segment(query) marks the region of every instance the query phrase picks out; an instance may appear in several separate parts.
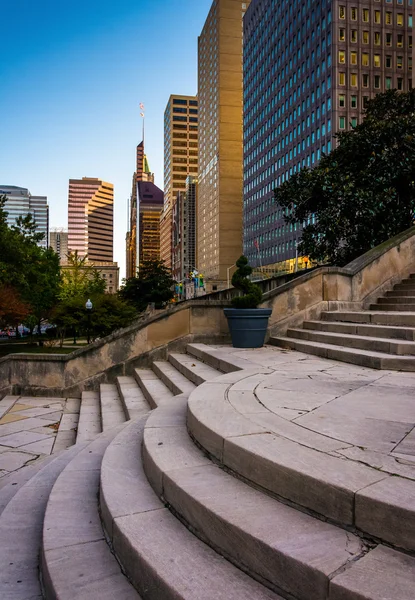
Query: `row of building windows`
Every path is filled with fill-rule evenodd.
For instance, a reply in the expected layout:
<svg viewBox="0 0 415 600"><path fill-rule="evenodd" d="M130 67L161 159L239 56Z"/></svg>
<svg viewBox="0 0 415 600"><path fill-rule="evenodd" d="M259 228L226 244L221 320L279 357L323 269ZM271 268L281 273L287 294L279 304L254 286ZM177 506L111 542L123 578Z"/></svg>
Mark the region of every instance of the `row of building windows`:
<svg viewBox="0 0 415 600"><path fill-rule="evenodd" d="M352 28L349 33L349 38L351 43L358 43L358 30ZM362 44L366 45L370 43L370 32L365 30L361 32L361 36ZM377 31L373 33L373 41L374 45L381 45L382 39L382 33ZM386 46L391 48L393 41L393 33L385 33L384 41ZM404 47L404 34L396 34L396 43L397 47L402 48ZM340 42L346 42L346 31L344 28L340 28L339 31L338 38ZM408 47L412 49L412 35L408 35Z"/></svg>
<svg viewBox="0 0 415 600"><path fill-rule="evenodd" d="M363 8L360 13L361 19L363 22L370 23L370 8ZM349 17L353 21L358 21L359 11L357 7L350 7ZM386 25L393 25L393 11L385 11L384 21ZM376 24L380 24L382 11L378 9L373 9L373 22ZM404 26L404 13L396 13L395 18L395 22L397 26ZM339 19L345 20L347 16L347 11L346 6L340 4L339 9ZM409 25L412 26L412 23Z"/></svg>
<svg viewBox="0 0 415 600"><path fill-rule="evenodd" d="M370 66L370 54L367 52L361 52L361 65L368 67ZM379 54L373 54L373 60L372 65L376 68L382 68L382 56ZM351 65L358 65L358 53L355 51L351 51L350 54L349 61ZM339 50L338 55L338 60L339 64L346 64L346 52L342 50ZM396 55L396 68L401 69L404 67L404 57L401 55ZM392 55L385 55L385 62L384 66L387 68L393 68L393 59ZM408 68L412 70L412 57L408 57Z"/></svg>

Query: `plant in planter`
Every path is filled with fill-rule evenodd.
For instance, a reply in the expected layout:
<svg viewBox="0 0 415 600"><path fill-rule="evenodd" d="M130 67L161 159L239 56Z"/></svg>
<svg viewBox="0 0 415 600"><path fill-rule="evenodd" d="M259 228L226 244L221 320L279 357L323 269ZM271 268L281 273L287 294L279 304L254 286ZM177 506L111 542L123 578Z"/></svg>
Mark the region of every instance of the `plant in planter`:
<svg viewBox="0 0 415 600"><path fill-rule="evenodd" d="M243 295L232 298L232 304L233 308L224 309L225 315L227 317L233 346L239 348L258 348L263 346L267 329L269 317L272 309L257 308L262 299L262 292L259 286L253 283L249 278L252 272L252 267L248 264L248 260L245 256L241 256L236 263L237 269L232 278L232 283L234 287L242 291Z"/></svg>

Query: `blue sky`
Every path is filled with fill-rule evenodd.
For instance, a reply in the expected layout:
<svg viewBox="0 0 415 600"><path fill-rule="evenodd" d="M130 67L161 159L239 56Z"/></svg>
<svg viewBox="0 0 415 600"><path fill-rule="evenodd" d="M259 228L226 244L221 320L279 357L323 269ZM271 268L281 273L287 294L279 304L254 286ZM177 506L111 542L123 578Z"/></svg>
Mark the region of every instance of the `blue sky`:
<svg viewBox="0 0 415 600"><path fill-rule="evenodd" d="M122 277L125 273L125 235L127 227L127 200L130 194L135 158L135 146L141 139L140 101L146 106L146 151L158 185L163 189L163 116L169 94L195 94L197 90L197 41L210 7L212 0L120 0L105 3L101 0L4 0L0 5L0 18L2 25L0 54L0 184L28 187L33 195L48 195L51 226L66 227L68 184L69 178L97 177L113 183L115 187L114 257L120 264Z"/></svg>

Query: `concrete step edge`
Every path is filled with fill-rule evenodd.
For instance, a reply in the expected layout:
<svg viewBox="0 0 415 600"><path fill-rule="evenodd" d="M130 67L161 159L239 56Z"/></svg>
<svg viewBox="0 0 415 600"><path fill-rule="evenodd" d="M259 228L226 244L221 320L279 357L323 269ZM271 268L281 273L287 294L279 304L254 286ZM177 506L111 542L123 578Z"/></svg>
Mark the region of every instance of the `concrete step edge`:
<svg viewBox="0 0 415 600"><path fill-rule="evenodd" d="M157 376L152 369L134 369L134 376L148 403L151 409L157 408L159 404L169 400L174 397L173 393Z"/></svg>
<svg viewBox="0 0 415 600"><path fill-rule="evenodd" d="M348 330L358 330L356 331L351 331L352 334L357 335L368 335L365 333L359 333L359 329L370 331L372 336L377 337L385 337L384 333L388 333L387 339L410 341L415 341L415 327L409 327L394 325L386 325L366 323L356 323L337 321L314 321L310 320L303 323L303 328L312 331L325 331L329 332L331 328L338 328L338 331L332 331L335 333L347 333ZM408 336L404 338L401 334L408 334Z"/></svg>
<svg viewBox="0 0 415 600"><path fill-rule="evenodd" d="M170 353L168 357L169 362L184 376L197 386L210 379L216 378L222 375L223 373L217 369L201 361L186 354Z"/></svg>
<svg viewBox="0 0 415 600"><path fill-rule="evenodd" d="M233 356L227 352L226 348L212 348L205 344L192 343L186 346L186 352L190 355L194 356L206 364L223 373L230 373L251 367L248 361L244 360L239 357Z"/></svg>
<svg viewBox="0 0 415 600"><path fill-rule="evenodd" d="M87 441L93 441L102 431L101 412L99 392L91 391L83 391L81 397L81 401L78 425L76 443Z"/></svg>
<svg viewBox="0 0 415 600"><path fill-rule="evenodd" d="M294 597L299 600L317 600L330 597L326 594L331 580L336 581L337 573L350 566L350 560L356 566L367 550L359 537L281 503L248 486L210 462L202 452L196 448L188 436L183 415L181 427L162 426L161 421L162 408L158 410L149 417L144 430L143 462L146 474L158 496L172 508L193 532L236 564L247 570L258 580L265 581L285 597ZM301 541L301 548L308 548L304 554L297 553L297 548L286 542L294 538ZM232 501L237 501L238 511L233 510ZM177 423L181 419L178 410ZM317 539L318 543L314 546L312 541Z"/></svg>
<svg viewBox="0 0 415 600"><path fill-rule="evenodd" d="M415 356L407 355L393 355L385 353L344 347L333 344L326 344L319 342L315 342L286 337L271 337L268 343L272 345L294 349L298 351L316 355L333 360L337 360L375 369L381 369L411 371L415 371Z"/></svg>
<svg viewBox="0 0 415 600"><path fill-rule="evenodd" d="M191 381L177 369L175 367L170 361L155 361L152 365L153 370L159 378L172 392L175 395L186 393L190 394L195 387L195 384Z"/></svg>
<svg viewBox="0 0 415 600"><path fill-rule="evenodd" d="M126 420L130 420L140 413L146 414L151 409L145 397L135 378L131 376L117 376L116 381L117 387L120 398L123 405ZM134 385L134 393L131 399L129 392Z"/></svg>
<svg viewBox="0 0 415 600"><path fill-rule="evenodd" d="M39 558L42 542L42 530L47 501L56 479L73 458L86 447L88 443L81 443L52 457L43 464L41 469L20 487L16 493L9 501L0 516L0 536L1 542L0 563L0 597L21 599L41 597L41 587L39 579ZM5 592L4 597L1 590Z"/></svg>
<svg viewBox="0 0 415 600"><path fill-rule="evenodd" d="M93 587L95 597L121 597L127 600L139 600L139 596L123 574L104 537L97 502L101 462L106 448L124 425L106 431L71 460L55 481L48 500L43 527L42 560L42 578L46 600L72 600L74 596L74 582L76 582L76 592L78 598L89 598Z"/></svg>
<svg viewBox="0 0 415 600"><path fill-rule="evenodd" d="M187 423L188 431L201 447L220 464L241 478L271 495L275 495L344 527L354 528L375 538L410 551L415 551L415 508L412 501L415 496L415 481L404 478L352 460L347 460L321 448L306 446L293 437L292 427L295 423L287 423L287 436L284 435L284 423L280 423L275 434L271 425L267 427L262 418L259 424L255 418L238 410L238 392L232 393L232 405L228 400L228 386L219 390L217 384L206 383L195 390L188 400ZM240 394L241 410L246 402L246 395Z"/></svg>
<svg viewBox="0 0 415 600"><path fill-rule="evenodd" d="M399 356L406 354L409 356L415 356L415 341L405 340L396 340L392 338L375 337L356 334L333 332L308 329L291 328L287 330L287 337L298 339L303 341L327 343L347 348L358 349L364 349L368 344L374 347L382 347L382 350L377 350L386 354L392 354Z"/></svg>
<svg viewBox="0 0 415 600"><path fill-rule="evenodd" d="M225 560L190 532L165 506L158 498L147 480L140 459L145 419L139 419L128 425L107 448L102 462L100 503L104 526L113 545L113 549L127 575L144 598L159 598L165 600L219 599L224 600L283 600L279 596L256 582ZM184 415L187 401L183 398L176 403L155 410L152 414L163 412L162 421L171 425L177 420L176 409L180 406Z"/></svg>
<svg viewBox="0 0 415 600"><path fill-rule="evenodd" d="M100 384L100 404L101 428L103 432L111 428L123 424L127 419L122 401L116 384Z"/></svg>

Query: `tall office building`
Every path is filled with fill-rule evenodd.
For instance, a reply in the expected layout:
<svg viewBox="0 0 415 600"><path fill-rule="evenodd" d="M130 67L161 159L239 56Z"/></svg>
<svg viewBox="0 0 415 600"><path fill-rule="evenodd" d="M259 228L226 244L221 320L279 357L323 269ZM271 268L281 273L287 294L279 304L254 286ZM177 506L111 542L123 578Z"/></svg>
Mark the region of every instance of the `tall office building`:
<svg viewBox="0 0 415 600"><path fill-rule="evenodd" d="M64 262L67 260L68 250L68 233L66 229L60 228L54 228L50 230L49 239L49 245L59 256L60 261Z"/></svg>
<svg viewBox="0 0 415 600"><path fill-rule="evenodd" d="M37 244L41 247L47 248L49 243L49 207L47 201L47 197L41 196L33 196L28 189L15 186L10 186L2 185L0 188L0 195L5 195L7 198L5 205L5 211L8 213L7 220L9 226L14 225L17 218L31 214L37 227L36 232L44 234L44 239Z"/></svg>
<svg viewBox="0 0 415 600"><path fill-rule="evenodd" d="M297 241L301 238L302 227L285 223L283 210L273 202L273 190L302 168L315 166L323 153L329 153L335 144L334 134L351 129L360 122L366 103L378 93L394 88L405 91L412 87L412 7L407 0L317 0L308 3L297 0L252 0L244 20L244 252L254 266L265 265L271 272L283 264L292 268L295 261Z"/></svg>
<svg viewBox="0 0 415 600"><path fill-rule="evenodd" d="M138 260L138 268L143 261L160 259L160 217L163 209L164 197L163 191L151 182L140 181L137 185L138 205L138 215L137 232L138 248L137 252Z"/></svg>
<svg viewBox="0 0 415 600"><path fill-rule="evenodd" d="M199 151L199 175L197 225L198 255L198 268L205 273L207 291L226 287L227 269L234 264L242 253L243 175L243 132L242 19L251 1L229 0L214 0L198 42Z"/></svg>
<svg viewBox="0 0 415 600"><path fill-rule="evenodd" d="M79 180L75 179L69 180L68 217L68 245L71 252L77 251L80 256L88 255L89 261L113 261L113 219L114 189L113 184L102 181L99 179L85 177Z"/></svg>
<svg viewBox="0 0 415 600"><path fill-rule="evenodd" d="M186 188L186 180L189 175L195 177L198 173L198 101L196 96L171 95L167 104L164 116L164 207L160 222L160 250L161 258L169 268L172 268L172 245L173 207L179 192L184 192Z"/></svg>
<svg viewBox="0 0 415 600"><path fill-rule="evenodd" d="M129 229L126 236L126 277L130 278L135 276L139 265L138 254L138 246L139 242L137 232L138 220L139 216L138 207L138 184L141 182L149 182L154 184L154 175L150 169L147 157L144 150L144 140L136 147L136 169L133 175L132 186L132 190L129 203L128 225Z"/></svg>
<svg viewBox="0 0 415 600"><path fill-rule="evenodd" d="M182 282L189 277L189 274L197 268L196 245L196 217L197 195L197 178L189 176L186 181L186 188L185 192L179 191L173 206L173 226L172 275L176 282Z"/></svg>

